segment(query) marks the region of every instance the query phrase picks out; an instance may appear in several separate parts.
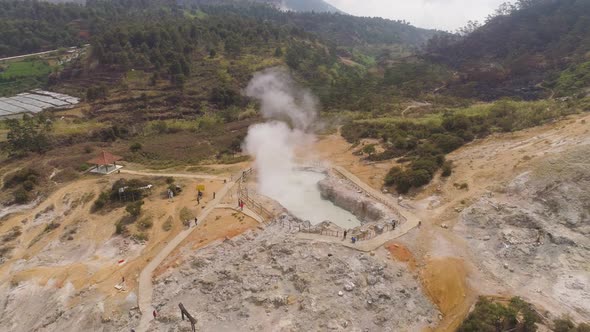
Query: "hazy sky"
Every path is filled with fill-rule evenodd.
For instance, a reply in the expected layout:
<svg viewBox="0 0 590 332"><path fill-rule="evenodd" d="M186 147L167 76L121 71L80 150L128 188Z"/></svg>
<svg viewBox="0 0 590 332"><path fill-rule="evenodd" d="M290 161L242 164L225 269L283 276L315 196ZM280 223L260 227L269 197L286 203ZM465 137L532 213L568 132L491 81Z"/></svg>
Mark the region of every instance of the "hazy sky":
<svg viewBox="0 0 590 332"><path fill-rule="evenodd" d="M469 20L476 20L483 22L488 14L492 13L499 5L508 0L324 0L340 9L350 14L358 16L377 16L392 19L404 19L413 25L425 28L435 28L443 30L455 31L458 28L465 25Z"/></svg>

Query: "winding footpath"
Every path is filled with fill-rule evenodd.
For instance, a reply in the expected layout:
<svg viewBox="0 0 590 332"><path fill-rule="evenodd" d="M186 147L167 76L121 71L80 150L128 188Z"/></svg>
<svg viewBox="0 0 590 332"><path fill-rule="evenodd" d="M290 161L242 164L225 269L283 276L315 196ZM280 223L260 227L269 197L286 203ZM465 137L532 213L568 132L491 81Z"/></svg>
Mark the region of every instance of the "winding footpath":
<svg viewBox="0 0 590 332"><path fill-rule="evenodd" d="M197 227L192 227L181 232L164 247L149 263L140 273L138 289L138 302L141 315L140 322L136 331L140 332L144 332L148 330L150 323L153 319L152 313L154 309L152 305L153 291L153 273L158 266L171 254L173 250L177 248ZM205 220L212 211L217 208L219 204L224 197L235 184L235 181L228 181L225 185L217 194L215 199L209 202L205 208L199 216L199 220ZM161 174L153 173L154 176L169 176L182 177L181 174L174 175L168 174ZM153 175L148 173L134 172L127 171L126 174ZM192 178L192 175L186 175L184 176ZM200 175L195 177L200 178L204 178Z"/></svg>
<svg viewBox="0 0 590 332"><path fill-rule="evenodd" d="M298 233L297 237L310 240L332 243L336 243L354 249L367 252L375 250L387 242L399 237L407 233L411 230L419 226L421 221L419 217L414 214L407 209L401 206L390 196L386 195L375 189L341 166L335 166L332 168L369 195L378 201L385 202L397 211L400 215L406 219L396 230L383 233L369 240L357 242L353 244L349 241L345 241L339 238L308 233Z"/></svg>
<svg viewBox="0 0 590 332"><path fill-rule="evenodd" d="M180 178L201 179L205 179L209 180L222 179L223 177L207 174L203 174L171 173L166 173L148 172L129 170L125 169L121 169L120 172L124 174L135 175L145 176L162 177L175 177Z"/></svg>
<svg viewBox="0 0 590 332"><path fill-rule="evenodd" d="M344 168L339 166L334 166L336 171L370 195L379 200L385 201L395 207L406 220L397 230L383 234L372 239L354 244L336 238L314 234L298 233L298 237L316 241L339 243L348 247L363 251L371 251L376 249L386 242L403 235L419 225L420 219L415 215L400 205L392 198L374 189ZM153 274L156 269L191 233L197 229L193 227L182 231L163 248L148 264L140 273L138 291L138 302L141 315L140 322L136 332L146 332L153 318L152 312L156 308L152 307L153 293ZM228 181L213 201L209 202L198 218L204 220L214 210L218 208L236 209L230 204L221 204L222 200L236 183L236 181ZM135 171L121 171L127 174L150 176L169 176L178 177L219 179L219 177L188 174L174 174L150 173ZM242 212L263 224L263 219L254 212L246 208Z"/></svg>

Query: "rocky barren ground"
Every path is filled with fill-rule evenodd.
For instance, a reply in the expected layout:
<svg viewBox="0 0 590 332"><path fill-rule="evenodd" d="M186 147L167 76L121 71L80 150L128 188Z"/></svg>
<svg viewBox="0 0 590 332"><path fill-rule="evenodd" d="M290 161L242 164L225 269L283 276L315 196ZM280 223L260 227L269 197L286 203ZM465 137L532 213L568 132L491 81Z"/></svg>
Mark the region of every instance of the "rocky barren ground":
<svg viewBox="0 0 590 332"><path fill-rule="evenodd" d="M337 245L299 240L282 227L279 221L262 230L252 231L238 237L190 254L190 258L176 270L162 275L156 283L154 303L160 312L160 318L151 324L151 331L177 331L188 330L190 323L181 321L178 306L181 301L198 321L198 331L318 331L322 330L349 331L415 331L428 326L435 326L439 313L422 292L415 276L406 270L406 265L389 259L384 250L376 253L362 253Z"/></svg>
<svg viewBox="0 0 590 332"><path fill-rule="evenodd" d="M529 171L522 173L507 184L494 192L489 192L463 212L455 229L460 234L467 238L469 245L481 259L481 266L499 281L508 285L510 291L541 304L554 315L568 313L578 320L589 321L590 315L590 146L587 145L562 152L540 161Z"/></svg>

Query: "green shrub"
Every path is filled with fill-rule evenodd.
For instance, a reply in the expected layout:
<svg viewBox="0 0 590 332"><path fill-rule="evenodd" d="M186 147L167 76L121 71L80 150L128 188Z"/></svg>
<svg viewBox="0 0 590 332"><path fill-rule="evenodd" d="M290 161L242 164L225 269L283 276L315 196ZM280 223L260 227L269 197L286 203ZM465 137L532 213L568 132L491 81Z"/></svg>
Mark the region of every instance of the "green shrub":
<svg viewBox="0 0 590 332"><path fill-rule="evenodd" d="M453 169L452 163L451 161L447 161L443 164L442 168L442 172L441 176L446 177L448 177L452 175L452 167Z"/></svg>
<svg viewBox="0 0 590 332"><path fill-rule="evenodd" d="M431 136L431 140L441 151L445 153L449 153L455 150L464 145L465 141L460 137L454 135L448 134L436 134Z"/></svg>
<svg viewBox="0 0 590 332"><path fill-rule="evenodd" d="M363 153L370 155L374 154L376 151L375 144L370 144L365 146L362 148Z"/></svg>
<svg viewBox="0 0 590 332"><path fill-rule="evenodd" d="M459 189L466 190L468 190L469 187L467 183L462 183L461 185L460 183Z"/></svg>
<svg viewBox="0 0 590 332"><path fill-rule="evenodd" d="M100 210L105 207L109 200L109 194L106 192L101 192L101 193L98 197L94 202L93 207L93 211L97 211Z"/></svg>
<svg viewBox="0 0 590 332"><path fill-rule="evenodd" d="M145 232L139 232L141 233L137 233L132 236L133 239L139 242L144 242L148 241L149 237L147 233Z"/></svg>
<svg viewBox="0 0 590 332"><path fill-rule="evenodd" d="M142 148L142 147L141 143L137 142L136 142L132 144L131 143L130 150L131 152L135 153L141 150Z"/></svg>
<svg viewBox="0 0 590 332"><path fill-rule="evenodd" d="M84 172L88 170L88 169L92 167L92 166L86 163L83 163L79 165L77 169L79 170L77 171Z"/></svg>
<svg viewBox="0 0 590 332"><path fill-rule="evenodd" d="M435 174L439 167L439 166L438 162L436 158L428 157L430 158L422 158L415 161L411 163L411 168L416 171L421 170L423 170L429 173L430 177L431 177Z"/></svg>
<svg viewBox="0 0 590 332"><path fill-rule="evenodd" d="M432 174L427 170L423 169L416 169L418 170L413 170L407 171L407 175L409 179L410 183L412 187L420 187L425 185L429 183L432 178Z"/></svg>
<svg viewBox="0 0 590 332"><path fill-rule="evenodd" d="M29 180L25 180L22 185L23 187L26 191L30 191L33 190L34 186L34 183Z"/></svg>
<svg viewBox="0 0 590 332"><path fill-rule="evenodd" d="M144 203L143 201L135 201L137 202L130 203L127 205L125 209L131 217L136 218L141 214L141 210Z"/></svg>
<svg viewBox="0 0 590 332"><path fill-rule="evenodd" d="M50 222L52 223L47 224L44 230L44 233L47 233L59 227L61 225L58 223Z"/></svg>
<svg viewBox="0 0 590 332"><path fill-rule="evenodd" d="M27 192L24 188L20 188L13 192L14 202L17 204L24 204L28 202L29 200L29 198Z"/></svg>
<svg viewBox="0 0 590 332"><path fill-rule="evenodd" d="M571 95L577 92L581 91L590 85L590 61L573 66L562 72L558 79L556 88L557 96L564 96Z"/></svg>
<svg viewBox="0 0 590 332"><path fill-rule="evenodd" d="M116 231L115 229L116 234L121 235L127 235L128 233L128 231L127 226L123 220L119 220L116 224Z"/></svg>
<svg viewBox="0 0 590 332"><path fill-rule="evenodd" d="M411 178L408 176L406 172L405 172L401 174L400 174L396 180L396 191L401 194L407 194L412 187L412 185Z"/></svg>
<svg viewBox="0 0 590 332"><path fill-rule="evenodd" d="M506 306L502 304L493 302L483 297L480 297L473 310L457 330L459 332L490 332L516 330L523 332L534 332L538 329L535 323L539 321L539 318L531 308L531 305L516 297L511 299L509 304ZM516 318L522 314L523 319L521 323Z"/></svg>
<svg viewBox="0 0 590 332"><path fill-rule="evenodd" d="M162 229L167 232L171 230L173 226L172 223L172 219L170 216L162 225Z"/></svg>
<svg viewBox="0 0 590 332"><path fill-rule="evenodd" d="M138 222L138 227L143 230L145 230L150 229L153 225L153 221L151 217L148 217L144 218Z"/></svg>
<svg viewBox="0 0 590 332"><path fill-rule="evenodd" d="M7 177L4 182L4 188L13 188L27 181L28 181L35 185L39 183L38 179L40 175L38 171L30 168L24 168Z"/></svg>
<svg viewBox="0 0 590 332"><path fill-rule="evenodd" d="M169 185L173 184L175 181L176 180L172 177L167 177L166 179L166 183Z"/></svg>
<svg viewBox="0 0 590 332"><path fill-rule="evenodd" d="M183 207L180 212L179 216L181 220L182 221L186 220L190 220L194 218L195 217L193 213L187 208L185 207Z"/></svg>
<svg viewBox="0 0 590 332"><path fill-rule="evenodd" d="M390 170L385 177L385 181L384 181L386 186L391 186L395 184L398 178L403 172L403 171L400 167L396 166L390 169Z"/></svg>
<svg viewBox="0 0 590 332"><path fill-rule="evenodd" d="M568 317L562 317L564 318L557 319L553 321L554 326L553 331L558 332L590 332L590 325L586 324L587 323L582 323L576 327L575 323L571 321L572 320Z"/></svg>
<svg viewBox="0 0 590 332"><path fill-rule="evenodd" d="M149 184L149 183L141 180L135 179L128 180L124 179L118 179L113 185L109 193L109 197L111 201L133 201L140 200L146 195L147 191L139 189ZM124 188L123 192L118 191L122 188Z"/></svg>

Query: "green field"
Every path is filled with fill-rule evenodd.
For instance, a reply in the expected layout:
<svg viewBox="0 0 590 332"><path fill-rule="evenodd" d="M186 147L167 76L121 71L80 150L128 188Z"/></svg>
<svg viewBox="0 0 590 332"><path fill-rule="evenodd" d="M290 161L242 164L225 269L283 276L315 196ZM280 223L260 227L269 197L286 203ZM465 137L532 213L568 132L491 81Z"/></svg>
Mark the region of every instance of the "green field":
<svg viewBox="0 0 590 332"><path fill-rule="evenodd" d="M40 60L24 60L16 62L10 62L6 64L0 64L0 80L8 80L18 78L41 77L46 76L51 73L52 69L47 62Z"/></svg>
<svg viewBox="0 0 590 332"><path fill-rule="evenodd" d="M6 96L42 86L47 80L48 76L52 71L52 67L45 61L37 59L27 59L13 62L0 63L0 96Z"/></svg>

